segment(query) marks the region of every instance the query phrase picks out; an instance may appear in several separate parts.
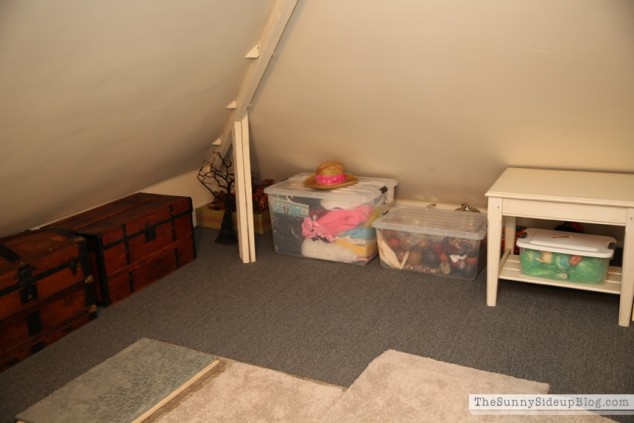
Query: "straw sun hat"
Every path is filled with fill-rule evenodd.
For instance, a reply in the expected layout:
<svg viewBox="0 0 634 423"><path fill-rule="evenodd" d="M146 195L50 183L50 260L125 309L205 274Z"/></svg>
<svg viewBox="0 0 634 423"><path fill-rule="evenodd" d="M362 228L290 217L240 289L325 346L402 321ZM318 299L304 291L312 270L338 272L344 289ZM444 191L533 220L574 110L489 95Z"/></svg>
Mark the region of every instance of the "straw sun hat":
<svg viewBox="0 0 634 423"><path fill-rule="evenodd" d="M333 189L353 185L359 180L353 175L345 172L344 167L340 162L329 161L321 163L316 170L316 174L309 177L304 182L305 186L318 189Z"/></svg>

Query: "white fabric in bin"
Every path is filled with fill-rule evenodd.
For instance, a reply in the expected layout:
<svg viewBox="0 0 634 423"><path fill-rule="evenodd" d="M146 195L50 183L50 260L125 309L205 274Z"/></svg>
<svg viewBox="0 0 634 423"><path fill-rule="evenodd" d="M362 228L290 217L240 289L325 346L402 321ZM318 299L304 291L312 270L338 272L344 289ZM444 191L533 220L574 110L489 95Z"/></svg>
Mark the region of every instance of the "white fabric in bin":
<svg viewBox="0 0 634 423"><path fill-rule="evenodd" d="M328 210L343 209L349 210L350 209L356 208L364 204L364 202L360 200L356 199L351 200L337 199L324 199L320 201L323 208Z"/></svg>

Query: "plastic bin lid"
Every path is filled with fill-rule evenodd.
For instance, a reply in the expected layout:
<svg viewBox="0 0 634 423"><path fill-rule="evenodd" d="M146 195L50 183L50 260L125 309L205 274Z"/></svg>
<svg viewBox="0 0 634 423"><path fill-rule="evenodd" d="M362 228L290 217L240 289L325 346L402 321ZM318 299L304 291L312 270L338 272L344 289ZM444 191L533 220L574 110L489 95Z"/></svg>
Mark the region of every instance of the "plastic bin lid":
<svg viewBox="0 0 634 423"><path fill-rule="evenodd" d="M443 236L480 240L487 235L487 218L485 214L472 212L448 210L422 207L402 206L395 206L384 215L373 222L373 227L380 229L386 229Z"/></svg>
<svg viewBox="0 0 634 423"><path fill-rule="evenodd" d="M357 177L358 181L355 185L329 190L320 190L304 186L304 181L315 173L305 172L292 176L285 180L265 188L264 193L275 195L294 196L309 198L341 200L349 200L353 199L359 202L368 203L379 197L388 190L393 190L397 183L395 179L364 177Z"/></svg>
<svg viewBox="0 0 634 423"><path fill-rule="evenodd" d="M585 234L570 232L528 228L522 238L518 238L516 245L521 248L575 255L604 258L612 258L616 244L616 240L611 237Z"/></svg>

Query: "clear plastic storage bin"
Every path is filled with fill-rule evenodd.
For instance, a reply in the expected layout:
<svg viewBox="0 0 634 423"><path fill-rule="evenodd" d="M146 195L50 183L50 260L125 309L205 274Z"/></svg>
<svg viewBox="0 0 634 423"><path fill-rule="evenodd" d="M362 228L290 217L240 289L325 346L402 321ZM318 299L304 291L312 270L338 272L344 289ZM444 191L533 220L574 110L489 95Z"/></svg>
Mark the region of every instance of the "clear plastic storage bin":
<svg viewBox="0 0 634 423"><path fill-rule="evenodd" d="M362 265L366 264L378 254L376 232L371 224L394 199L394 191L397 183L395 179L360 177L355 185L329 190L322 190L305 187L304 182L312 173L301 173L264 189L268 199L271 218L274 246L276 253Z"/></svg>
<svg viewBox="0 0 634 423"><path fill-rule="evenodd" d="M444 210L433 208L396 206L372 224L377 230L378 247L382 267L470 280L476 279L486 263L486 249L487 219L485 214L462 211Z"/></svg>
<svg viewBox="0 0 634 423"><path fill-rule="evenodd" d="M521 272L527 275L561 281L593 284L602 282L605 278L617 241L612 237L530 228L515 242L520 249L520 256Z"/></svg>

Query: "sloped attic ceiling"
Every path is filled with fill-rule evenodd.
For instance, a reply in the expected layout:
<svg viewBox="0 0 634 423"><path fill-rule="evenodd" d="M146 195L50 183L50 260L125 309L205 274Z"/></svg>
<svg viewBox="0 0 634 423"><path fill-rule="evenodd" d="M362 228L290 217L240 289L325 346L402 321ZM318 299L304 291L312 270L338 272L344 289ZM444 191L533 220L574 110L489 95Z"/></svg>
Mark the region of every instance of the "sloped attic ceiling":
<svg viewBox="0 0 634 423"><path fill-rule="evenodd" d="M316 167L321 160L341 159L350 172L360 175L398 178L397 198L429 202L485 204L484 193L506 166L576 169L634 173L634 3L630 0L299 0L250 108L252 166L263 177L283 178ZM265 0L151 0L96 2L61 0L52 3L25 0L0 2L0 198L2 202L0 235L35 226L89 208L198 168L231 115L226 107L235 97L249 63L244 56L258 40L275 1Z"/></svg>
<svg viewBox="0 0 634 423"><path fill-rule="evenodd" d="M262 176L279 178L315 168L321 160L342 159L348 170L359 175L393 177L399 180L397 198L453 204L487 205L484 193L507 166L589 170L634 173L634 3L630 0L408 0L386 1L345 0L337 1L299 1L264 81L259 88L250 115L253 141L252 154Z"/></svg>
<svg viewBox="0 0 634 423"><path fill-rule="evenodd" d="M212 142L221 133L229 114L226 106L235 98L249 64L244 55L256 45L274 4L274 0L189 0L181 3L167 0L114 1L102 2L67 0L48 2L26 0L2 2L0 6L0 180L2 211L0 235L16 232L98 205L199 167L203 158L207 157Z"/></svg>

